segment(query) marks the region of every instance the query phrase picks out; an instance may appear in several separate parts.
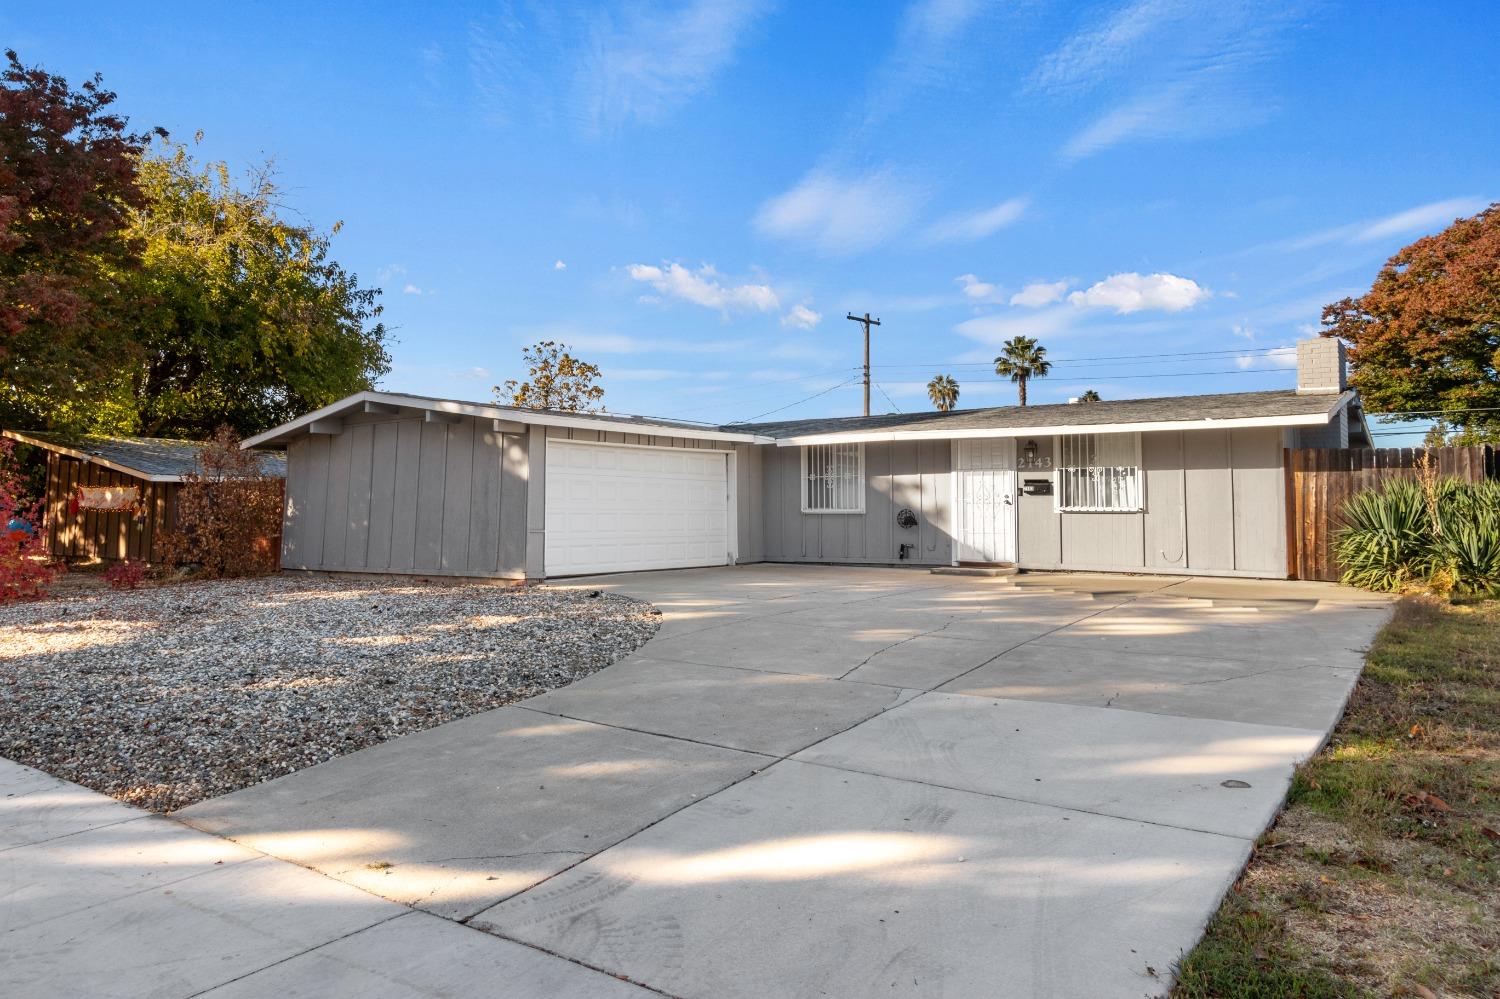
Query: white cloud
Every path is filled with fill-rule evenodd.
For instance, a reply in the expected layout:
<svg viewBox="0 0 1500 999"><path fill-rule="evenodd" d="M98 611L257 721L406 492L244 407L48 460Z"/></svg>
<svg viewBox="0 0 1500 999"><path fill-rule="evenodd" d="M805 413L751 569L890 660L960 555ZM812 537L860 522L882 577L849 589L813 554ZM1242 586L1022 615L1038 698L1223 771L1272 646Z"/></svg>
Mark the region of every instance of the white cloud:
<svg viewBox="0 0 1500 999"><path fill-rule="evenodd" d="M997 344L1018 335L1037 337L1059 336L1068 332L1081 315L1077 309L1067 306L1062 306L1023 314L1008 313L974 318L958 324L955 329L959 334L982 343Z"/></svg>
<svg viewBox="0 0 1500 999"><path fill-rule="evenodd" d="M595 354L631 354L654 353L683 354L710 354L735 352L748 348L752 343L744 340L684 340L639 338L621 334L599 334L552 328L543 328L526 332L527 337L551 339L566 343L580 351Z"/></svg>
<svg viewBox="0 0 1500 999"><path fill-rule="evenodd" d="M1069 302L1078 307L1113 308L1117 314L1126 314L1144 310L1159 310L1173 312L1185 310L1211 297L1211 292L1190 279L1163 273L1145 275L1130 272L1112 275L1082 291L1073 292L1068 298Z"/></svg>
<svg viewBox="0 0 1500 999"><path fill-rule="evenodd" d="M720 275L712 265L704 264L694 272L677 263L665 263L663 267L641 264L628 265L627 271L633 280L648 284L664 297L674 298L723 312L733 309L743 309L765 312L779 309L779 298L768 284L752 284L726 285L719 280Z"/></svg>
<svg viewBox="0 0 1500 999"><path fill-rule="evenodd" d="M753 222L759 232L773 237L808 243L826 253L837 255L853 254L877 246L907 227L925 196L918 188L896 177L890 169L883 169L862 175L841 176L822 170L811 171L792 188L763 202Z"/></svg>
<svg viewBox="0 0 1500 999"><path fill-rule="evenodd" d="M782 317L781 324L785 326L791 326L807 330L815 328L821 321L823 317L820 313L802 304L798 304Z"/></svg>
<svg viewBox="0 0 1500 999"><path fill-rule="evenodd" d="M1362 244L1439 230L1452 223L1456 218L1469 216L1483 210L1489 203L1488 199L1470 196L1448 199L1416 206L1376 219L1334 227L1280 244L1278 248L1301 250L1335 243Z"/></svg>
<svg viewBox="0 0 1500 999"><path fill-rule="evenodd" d="M476 366L455 373L454 377L459 380L489 381L492 377L490 370L484 367Z"/></svg>
<svg viewBox="0 0 1500 999"><path fill-rule="evenodd" d="M975 274L969 273L955 278L955 283L959 284L964 295L969 298L976 301L990 301L994 299L999 289L995 284L982 281Z"/></svg>
<svg viewBox="0 0 1500 999"><path fill-rule="evenodd" d="M1071 283L1068 279L1055 282L1037 282L1026 285L1009 299L1009 305L1031 308L1035 308L1061 301Z"/></svg>
<svg viewBox="0 0 1500 999"><path fill-rule="evenodd" d="M382 285L390 283L396 278L406 273L406 267L402 264L394 263L382 267L377 270L377 276L378 280Z"/></svg>
<svg viewBox="0 0 1500 999"><path fill-rule="evenodd" d="M594 22L578 84L580 115L590 128L613 127L629 121L656 122L711 85L715 77L732 63L737 49L749 37L752 24L771 7L762 0L691 0L665 8L630 7L625 14L601 13Z"/></svg>
<svg viewBox="0 0 1500 999"><path fill-rule="evenodd" d="M1030 81L1031 87L1055 96L1075 95L1090 88L1124 93L1123 99L1080 129L1061 150L1064 160L1078 160L1131 140L1198 137L1225 133L1257 123L1275 111L1274 95L1268 92L1265 64L1285 48L1283 37L1300 18L1302 3L1247 0L1230 5L1194 3L1190 0L1135 0L1075 34L1040 62Z"/></svg>
<svg viewBox="0 0 1500 999"><path fill-rule="evenodd" d="M403 294L412 295L420 295L423 293L420 287L412 283L406 283L402 289Z"/></svg>
<svg viewBox="0 0 1500 999"><path fill-rule="evenodd" d="M567 269L567 264L561 259L557 259L553 265L553 270L560 271Z"/></svg>
<svg viewBox="0 0 1500 999"><path fill-rule="evenodd" d="M1076 33L1043 59L1032 75L1031 85L1044 90L1066 90L1097 84L1129 60L1153 34L1181 20L1194 5L1176 0L1138 0L1115 12L1101 24Z"/></svg>
<svg viewBox="0 0 1500 999"><path fill-rule="evenodd" d="M975 212L951 214L940 219L927 229L926 238L931 242L975 241L987 237L1019 220L1029 207L1029 198L1017 197Z"/></svg>
<svg viewBox="0 0 1500 999"><path fill-rule="evenodd" d="M1232 332L1234 336L1249 340L1255 340L1255 331L1246 323L1237 323L1232 326Z"/></svg>

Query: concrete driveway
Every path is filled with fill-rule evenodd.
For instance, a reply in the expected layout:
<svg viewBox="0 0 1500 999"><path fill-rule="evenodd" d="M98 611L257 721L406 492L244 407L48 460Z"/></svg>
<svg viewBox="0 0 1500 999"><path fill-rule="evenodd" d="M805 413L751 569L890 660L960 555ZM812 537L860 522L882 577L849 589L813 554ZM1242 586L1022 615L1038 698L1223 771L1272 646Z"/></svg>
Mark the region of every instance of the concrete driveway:
<svg viewBox="0 0 1500 999"><path fill-rule="evenodd" d="M1193 942L1282 800L1294 764L1315 750L1339 715L1386 604L1333 586L1187 578L1056 575L984 580L906 570L758 565L585 580L652 601L664 611L662 633L636 655L568 688L414 735L181 811L178 820L228 839L242 882L214 905L232 912L235 890L249 898L241 924L273 918L257 879L326 883L316 901L286 910L302 943L194 963L175 978L124 975L105 958L141 930L113 903L39 921L12 919L5 937L24 985L54 984L46 968L102 994L459 995L504 981L505 995L838 996L1135 996L1165 993L1172 964ZM150 827L223 844L161 819ZM134 944L169 948L179 929ZM211 935L196 951L228 946Z"/></svg>

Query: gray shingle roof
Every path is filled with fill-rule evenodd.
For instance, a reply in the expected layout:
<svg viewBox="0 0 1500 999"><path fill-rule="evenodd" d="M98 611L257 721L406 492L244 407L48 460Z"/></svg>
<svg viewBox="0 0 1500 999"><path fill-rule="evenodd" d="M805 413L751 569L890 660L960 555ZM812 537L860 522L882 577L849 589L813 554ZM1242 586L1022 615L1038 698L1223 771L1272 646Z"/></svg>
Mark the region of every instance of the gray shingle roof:
<svg viewBox="0 0 1500 999"><path fill-rule="evenodd" d="M762 423L730 424L722 429L752 433L777 438L858 431L947 431L1143 423L1307 416L1326 414L1340 397L1332 394L1299 395L1293 390L1182 396L1086 403L1015 406L860 417L824 418Z"/></svg>
<svg viewBox="0 0 1500 999"><path fill-rule="evenodd" d="M179 477L198 470L197 459L203 445L197 442L158 438L87 435L79 436L47 431L25 431L6 434L63 453L74 453L100 459L110 465L139 473L143 477ZM262 453L261 466L265 474L285 478L285 458L280 454Z"/></svg>

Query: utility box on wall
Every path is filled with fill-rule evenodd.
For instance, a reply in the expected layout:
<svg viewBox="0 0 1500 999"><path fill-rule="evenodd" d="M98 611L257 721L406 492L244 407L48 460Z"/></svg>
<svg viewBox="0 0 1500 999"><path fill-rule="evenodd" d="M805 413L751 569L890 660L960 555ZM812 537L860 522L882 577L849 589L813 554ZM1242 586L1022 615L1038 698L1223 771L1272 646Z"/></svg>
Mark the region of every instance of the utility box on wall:
<svg viewBox="0 0 1500 999"><path fill-rule="evenodd" d="M1051 479L1025 479L1022 483L1021 491L1023 495L1048 496L1053 495L1053 484Z"/></svg>

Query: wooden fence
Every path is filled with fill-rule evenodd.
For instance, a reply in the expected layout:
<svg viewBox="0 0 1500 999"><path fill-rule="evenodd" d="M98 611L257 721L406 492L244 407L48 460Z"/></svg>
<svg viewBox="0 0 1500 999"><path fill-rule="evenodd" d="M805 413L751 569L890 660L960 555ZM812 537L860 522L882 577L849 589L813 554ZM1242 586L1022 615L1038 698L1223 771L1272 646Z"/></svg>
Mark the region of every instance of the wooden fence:
<svg viewBox="0 0 1500 999"><path fill-rule="evenodd" d="M1345 501L1356 493L1375 488L1391 478L1414 478L1423 448L1388 448L1380 449L1289 449L1284 452L1286 474L1288 576L1300 579L1338 581L1342 571L1332 553L1332 538L1341 525L1340 511ZM1500 477L1500 452L1489 446L1431 448L1440 475L1470 481Z"/></svg>

